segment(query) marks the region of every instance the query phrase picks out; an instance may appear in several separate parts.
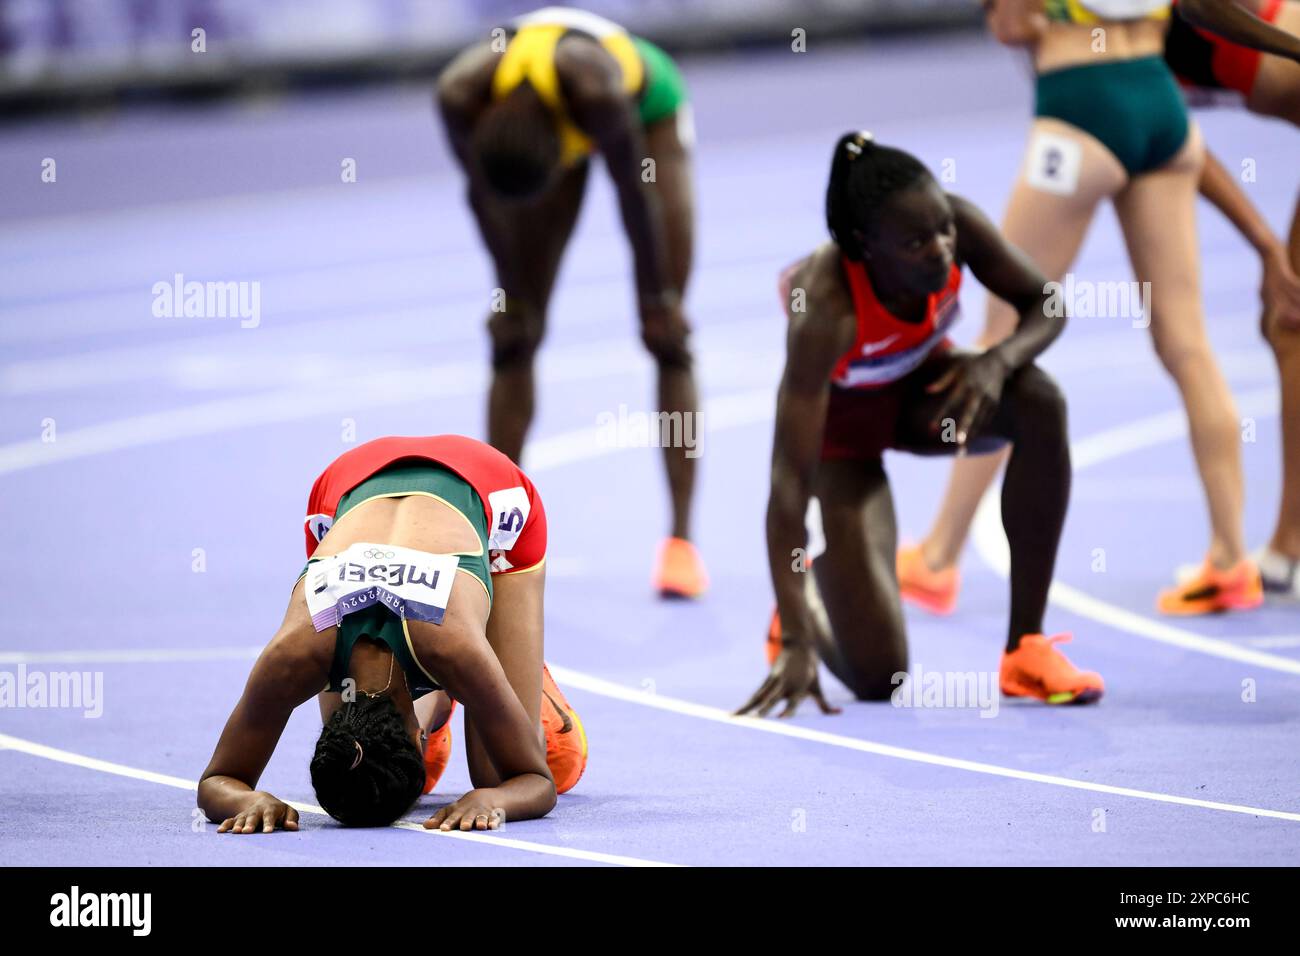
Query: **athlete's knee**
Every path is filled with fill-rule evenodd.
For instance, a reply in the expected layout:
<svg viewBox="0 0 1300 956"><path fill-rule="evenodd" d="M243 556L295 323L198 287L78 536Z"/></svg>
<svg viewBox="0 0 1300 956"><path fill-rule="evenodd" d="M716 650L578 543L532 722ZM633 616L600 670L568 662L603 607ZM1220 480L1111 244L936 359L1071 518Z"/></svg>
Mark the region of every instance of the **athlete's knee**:
<svg viewBox="0 0 1300 956"><path fill-rule="evenodd" d="M1277 315L1273 315L1266 320L1263 327L1264 336L1279 362L1293 360L1300 355L1300 325L1283 323Z"/></svg>
<svg viewBox="0 0 1300 956"><path fill-rule="evenodd" d="M1067 427L1067 404L1063 391L1053 378L1036 365L1029 365L1015 372L1007 382L1005 394L1013 404L1016 420L1014 427L1017 434L1032 430L1039 438L1047 431L1064 437Z"/></svg>
<svg viewBox="0 0 1300 956"><path fill-rule="evenodd" d="M642 325L642 341L660 368L691 368L693 361L689 340L689 330L686 326L672 327L658 323Z"/></svg>
<svg viewBox="0 0 1300 956"><path fill-rule="evenodd" d="M834 675L847 687L857 700L868 701L888 700L904 678L908 669L908 652L904 621L899 611L896 615L885 612L872 615L872 627L857 632L852 643L837 643L837 652L824 658Z"/></svg>
<svg viewBox="0 0 1300 956"><path fill-rule="evenodd" d="M1171 338L1157 336L1154 340L1154 346L1157 357L1166 371L1178 381L1190 380L1194 383L1196 379L1204 375L1206 369L1214 365L1213 353L1209 342L1202 336L1194 338L1175 337Z"/></svg>
<svg viewBox="0 0 1300 956"><path fill-rule="evenodd" d="M544 328L544 321L541 313L531 308L516 308L508 312L497 312L492 314L488 321L488 327L491 343L493 368L498 370L530 364L541 342Z"/></svg>
<svg viewBox="0 0 1300 956"><path fill-rule="evenodd" d="M905 655L887 661L883 661L870 672L852 675L847 683L850 690L858 701L874 702L890 700L898 689L907 678L907 661Z"/></svg>

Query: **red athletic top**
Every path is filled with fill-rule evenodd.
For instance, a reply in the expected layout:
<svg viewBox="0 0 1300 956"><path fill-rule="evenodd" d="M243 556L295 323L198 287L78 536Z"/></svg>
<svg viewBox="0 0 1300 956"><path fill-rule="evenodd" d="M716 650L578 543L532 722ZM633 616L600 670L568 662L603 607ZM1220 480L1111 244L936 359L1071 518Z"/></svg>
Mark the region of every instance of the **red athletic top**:
<svg viewBox="0 0 1300 956"><path fill-rule="evenodd" d="M476 440L456 434L425 437L386 437L367 442L337 457L315 481L309 499L305 524L306 548L309 558L333 522L340 499L359 484L391 464L408 459L430 460L458 474L473 487L483 502L489 535L489 555L492 573L532 570L545 558L547 535L546 517L539 493L524 472L501 452Z"/></svg>
<svg viewBox="0 0 1300 956"><path fill-rule="evenodd" d="M947 285L940 291L930 295L924 321L918 323L902 321L887 311L877 300L864 264L842 256L842 265L850 285L857 318L857 334L852 348L839 358L832 372L832 383L844 388L877 388L901 379L915 369L937 348L947 343L946 334L960 316L958 298L963 270L956 263L952 267Z"/></svg>
<svg viewBox="0 0 1300 956"><path fill-rule="evenodd" d="M1208 45L1209 57L1208 70L1219 86L1249 96L1255 85L1263 53L1198 27L1191 27ZM1261 0L1251 12L1266 22L1275 25L1283 8L1283 0ZM1166 58L1184 86L1196 86L1201 82L1211 82L1206 76L1189 77L1179 57L1170 58L1167 46ZM1195 66L1200 69L1206 63L1201 59ZM1175 24L1176 31L1180 24Z"/></svg>

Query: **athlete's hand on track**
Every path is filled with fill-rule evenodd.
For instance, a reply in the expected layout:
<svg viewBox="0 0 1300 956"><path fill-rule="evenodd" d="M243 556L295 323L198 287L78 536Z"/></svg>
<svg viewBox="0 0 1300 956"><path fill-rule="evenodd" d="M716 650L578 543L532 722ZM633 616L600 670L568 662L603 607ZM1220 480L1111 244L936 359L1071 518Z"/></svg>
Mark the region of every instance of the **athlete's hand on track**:
<svg viewBox="0 0 1300 956"><path fill-rule="evenodd" d="M1300 278L1290 266L1285 248L1279 247L1274 253L1263 257L1263 276L1261 288L1261 296L1266 316L1275 314L1277 322L1286 329L1300 329Z"/></svg>
<svg viewBox="0 0 1300 956"><path fill-rule="evenodd" d="M217 833L253 833L257 832L270 833L278 827L288 831L297 831L299 816L297 810L268 793L260 793L248 808L235 816L224 820L218 828Z"/></svg>
<svg viewBox="0 0 1300 956"><path fill-rule="evenodd" d="M841 710L828 704L820 687L818 672L818 656L812 648L804 645L785 646L775 661L767 678L746 704L735 712L735 716L743 716L757 711L759 717L766 717L781 700L789 702L779 716L786 718L794 715L798 707L808 696L812 696L824 714L838 714Z"/></svg>
<svg viewBox="0 0 1300 956"><path fill-rule="evenodd" d="M480 788L469 792L454 803L440 809L423 825L427 829L439 829L443 831L458 830L462 831L499 829L505 818L504 810L499 806L500 800L496 790L489 788Z"/></svg>
<svg viewBox="0 0 1300 956"><path fill-rule="evenodd" d="M998 406L1005 383L1012 370L995 349L983 352L956 356L950 368L925 389L929 394L948 393L931 425L933 431L943 435L948 418L955 423L955 440L959 450L963 450L969 438L986 424Z"/></svg>

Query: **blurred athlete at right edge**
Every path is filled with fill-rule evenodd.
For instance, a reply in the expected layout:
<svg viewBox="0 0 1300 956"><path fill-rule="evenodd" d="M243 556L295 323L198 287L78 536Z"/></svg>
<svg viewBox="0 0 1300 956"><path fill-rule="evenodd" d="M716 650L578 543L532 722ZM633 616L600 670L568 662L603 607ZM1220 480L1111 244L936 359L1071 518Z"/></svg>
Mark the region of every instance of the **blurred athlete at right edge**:
<svg viewBox="0 0 1300 956"><path fill-rule="evenodd" d="M1003 228L1009 240L1026 251L1049 278L1060 282L1074 260L1100 203L1110 199L1120 221L1136 278L1152 288L1150 330L1157 355L1180 391L1187 414L1191 443L1207 502L1211 534L1204 562L1192 576L1161 592L1156 603L1161 613L1181 615L1254 608L1264 600L1259 568L1246 551L1243 523L1244 491L1238 418L1232 396L1215 360L1205 329L1199 282L1194 203L1205 159L1200 133L1190 120L1177 83L1163 57L1171 0L988 0L985 5L990 27L1001 43L1029 48L1037 72L1036 113L1024 166L1005 213ZM920 547L901 549L896 566L904 598L938 613L951 612L960 586L956 564L979 502L1004 460L1003 453L957 461L940 514ZM1194 3L1202 20L1225 30L1271 31L1282 49L1296 40L1228 4ZM1010 308L991 296L981 346L992 346L1009 333L1014 317ZM1094 31L1105 28L1106 47L1096 49Z"/></svg>

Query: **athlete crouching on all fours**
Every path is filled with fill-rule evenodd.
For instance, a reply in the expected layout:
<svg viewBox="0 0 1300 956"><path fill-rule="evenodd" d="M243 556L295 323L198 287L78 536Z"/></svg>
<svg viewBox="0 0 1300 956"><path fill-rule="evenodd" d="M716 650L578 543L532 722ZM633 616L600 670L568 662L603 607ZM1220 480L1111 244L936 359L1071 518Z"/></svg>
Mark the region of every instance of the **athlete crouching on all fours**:
<svg viewBox="0 0 1300 956"><path fill-rule="evenodd" d="M420 795L431 792L451 756L450 719L456 700L465 706L466 751L473 790L433 815L424 826L446 830L495 829L504 821L544 816L584 772L587 755L585 732L543 663L543 596L547 531L542 500L529 478L504 455L472 438L445 436L377 439L344 453L322 473L311 490L306 524L308 564L295 586L283 624L259 657L199 784L198 804L222 832L246 833L298 828L295 809L256 786L294 707L317 695L324 723L309 770L320 806L347 826L384 826L404 815Z"/></svg>
<svg viewBox="0 0 1300 956"><path fill-rule="evenodd" d="M1042 622L1068 500L1071 475L1065 404L1058 386L1032 362L1063 329L1062 307L1043 274L968 201L945 193L918 159L857 133L843 136L835 148L826 203L831 239L782 275L783 297L790 320L786 365L779 390L767 522L768 558L779 610L769 634L770 675L740 711L766 713L784 699L786 717L809 695L831 713L818 682L819 658L861 700L889 699L908 664L907 641L895 574L895 515L882 455L887 448L927 455L986 452L1013 443L1002 495L1002 518L1011 552L1011 614L999 680L1003 693L1058 703L1096 701L1104 690L1099 674L1077 670L1042 632ZM968 266L989 292L1012 304L1020 317L1015 333L981 354L952 349L945 335L956 319L963 266ZM811 496L819 498L827 548L806 574L796 555L808 546L804 515Z"/></svg>

